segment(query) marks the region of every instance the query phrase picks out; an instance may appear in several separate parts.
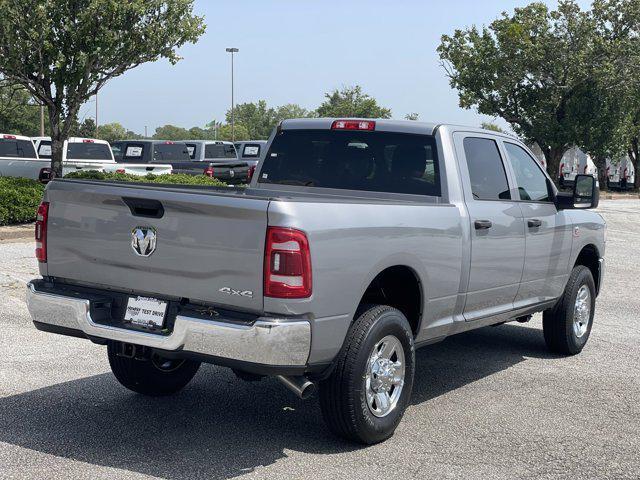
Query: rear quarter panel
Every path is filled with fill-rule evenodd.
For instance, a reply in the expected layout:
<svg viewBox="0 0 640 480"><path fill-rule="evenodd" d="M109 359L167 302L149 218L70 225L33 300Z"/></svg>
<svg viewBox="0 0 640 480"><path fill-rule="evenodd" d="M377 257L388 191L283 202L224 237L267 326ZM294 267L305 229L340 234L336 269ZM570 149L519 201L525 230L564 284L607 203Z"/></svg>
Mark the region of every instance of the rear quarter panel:
<svg viewBox="0 0 640 480"><path fill-rule="evenodd" d="M287 300L265 298L265 312L279 314L311 316L313 320L311 363L330 360L340 348L358 305L370 282L386 268L397 265L409 266L416 274L422 284L423 312L421 331L439 322L449 323L457 301L462 270L463 240L460 211L453 205L437 204L374 202L351 203L271 201L267 220L270 226L283 226L303 230L309 238L313 275L313 294L309 299Z"/></svg>

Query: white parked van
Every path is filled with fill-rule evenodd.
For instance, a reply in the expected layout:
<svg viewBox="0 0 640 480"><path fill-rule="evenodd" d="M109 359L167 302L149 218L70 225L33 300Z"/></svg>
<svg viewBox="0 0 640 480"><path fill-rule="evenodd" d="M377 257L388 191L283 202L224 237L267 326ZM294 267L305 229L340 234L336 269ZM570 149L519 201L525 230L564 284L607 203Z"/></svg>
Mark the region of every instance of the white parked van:
<svg viewBox="0 0 640 480"><path fill-rule="evenodd" d="M616 163L612 163L608 158L607 163L607 170L608 186L610 189L625 190L633 188L635 181L635 170L633 164L627 155Z"/></svg>
<svg viewBox="0 0 640 480"><path fill-rule="evenodd" d="M597 168L591 157L584 152L579 148L574 146L565 152L560 162L559 177L559 184L562 186L572 186L575 180L576 175L581 174L586 174L594 176L597 178Z"/></svg>

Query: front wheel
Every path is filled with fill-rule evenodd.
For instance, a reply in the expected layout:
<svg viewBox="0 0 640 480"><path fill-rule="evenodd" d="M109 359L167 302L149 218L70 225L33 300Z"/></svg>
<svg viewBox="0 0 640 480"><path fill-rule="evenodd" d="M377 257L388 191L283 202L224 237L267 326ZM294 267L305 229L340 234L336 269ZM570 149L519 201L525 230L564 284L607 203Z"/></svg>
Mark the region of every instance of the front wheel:
<svg viewBox="0 0 640 480"><path fill-rule="evenodd" d="M596 292L594 280L590 270L586 266L578 265L573 270L566 285L564 294L553 308L543 313L543 329L545 342L550 351L565 355L574 355L582 351L590 335L594 317Z"/></svg>
<svg viewBox="0 0 640 480"><path fill-rule="evenodd" d="M333 433L348 440L366 444L378 443L390 437L401 420L410 399L414 376L415 358L413 335L406 317L398 310L389 306L378 305L369 308L357 318L349 330L345 344L337 360L336 366L330 377L320 383L320 405L325 422Z"/></svg>
<svg viewBox="0 0 640 480"><path fill-rule="evenodd" d="M148 355L135 355L138 347L111 341L108 344L108 358L113 373L118 381L125 387L134 392L150 396L163 396L172 394L177 392L186 386L196 374L200 366L200 362L182 359L170 359L162 357L155 353Z"/></svg>

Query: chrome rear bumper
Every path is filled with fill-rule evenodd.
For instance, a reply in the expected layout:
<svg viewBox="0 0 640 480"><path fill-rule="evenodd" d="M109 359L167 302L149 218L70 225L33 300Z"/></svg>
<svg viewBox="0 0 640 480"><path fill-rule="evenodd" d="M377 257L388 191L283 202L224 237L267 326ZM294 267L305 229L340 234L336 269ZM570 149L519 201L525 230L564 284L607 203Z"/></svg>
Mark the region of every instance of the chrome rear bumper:
<svg viewBox="0 0 640 480"><path fill-rule="evenodd" d="M26 300L29 312L35 322L60 327L61 332L66 330L83 332L87 337L94 337L145 346L168 351L179 351L239 361L272 366L304 366L308 360L311 343L311 324L305 320L291 320L266 317L260 317L252 325L238 325L237 323L225 322L223 318L217 316L215 321L178 315L175 320L173 331L170 335L161 335L125 329L96 323L92 320L90 312L90 301L84 298L64 296L38 291L35 283L28 283Z"/></svg>

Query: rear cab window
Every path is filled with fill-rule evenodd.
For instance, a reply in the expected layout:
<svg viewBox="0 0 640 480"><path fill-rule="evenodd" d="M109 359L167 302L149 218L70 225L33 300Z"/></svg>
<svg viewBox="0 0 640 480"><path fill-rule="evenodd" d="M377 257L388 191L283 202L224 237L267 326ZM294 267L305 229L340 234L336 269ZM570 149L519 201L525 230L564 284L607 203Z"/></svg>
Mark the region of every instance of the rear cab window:
<svg viewBox="0 0 640 480"><path fill-rule="evenodd" d="M31 141L14 138L11 136L7 135L3 137L0 135L0 157L25 158L36 159L36 154L35 149Z"/></svg>
<svg viewBox="0 0 640 480"><path fill-rule="evenodd" d="M217 159L221 158L228 159L236 159L237 155L236 150L233 144L207 144L205 147L205 159Z"/></svg>
<svg viewBox="0 0 640 480"><path fill-rule="evenodd" d="M194 160L196 155L197 145L193 143L186 143L188 153L191 160Z"/></svg>
<svg viewBox="0 0 640 480"><path fill-rule="evenodd" d="M276 135L266 156L260 174L259 183L337 189L433 196L441 196L440 174L435 138L429 135L373 131L306 130L284 129Z"/></svg>
<svg viewBox="0 0 640 480"><path fill-rule="evenodd" d="M39 158L46 159L51 159L52 157L52 142L48 140L41 140L38 146L38 154Z"/></svg>
<svg viewBox="0 0 640 480"><path fill-rule="evenodd" d="M145 144L139 143L129 142L127 143L120 144L120 148L121 150L120 155L121 161L125 162L134 163L144 163Z"/></svg>
<svg viewBox="0 0 640 480"><path fill-rule="evenodd" d="M154 161L166 163L175 162L189 162L191 159L186 144L182 143L168 142L163 143L158 143L154 144Z"/></svg>
<svg viewBox="0 0 640 480"><path fill-rule="evenodd" d="M245 144L242 150L241 154L242 158L257 158L260 156L261 146L260 144Z"/></svg>
<svg viewBox="0 0 640 480"><path fill-rule="evenodd" d="M112 153L109 145L102 143L98 143L86 141L78 142L68 143L67 148L67 153L66 158L69 160L112 160Z"/></svg>

